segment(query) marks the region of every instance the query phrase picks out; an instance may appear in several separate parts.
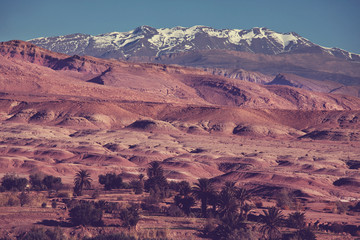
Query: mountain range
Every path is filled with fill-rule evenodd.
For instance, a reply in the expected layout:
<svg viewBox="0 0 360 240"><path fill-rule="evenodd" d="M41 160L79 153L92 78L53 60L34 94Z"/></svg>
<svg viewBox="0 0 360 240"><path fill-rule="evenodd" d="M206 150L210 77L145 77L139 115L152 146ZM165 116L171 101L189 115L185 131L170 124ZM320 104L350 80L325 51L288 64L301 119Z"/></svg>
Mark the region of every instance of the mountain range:
<svg viewBox="0 0 360 240"><path fill-rule="evenodd" d="M83 34L74 34L56 37L45 37L29 40L29 42L52 51L64 53L70 55L87 55L102 58L112 58L119 59L135 57L150 57L197 50L222 50L276 55L286 53L322 53L348 60L360 61L360 55L352 53L336 48L327 48L317 45L293 32L289 33L278 33L266 28L253 28L249 30L230 29L220 30L203 26L196 26L188 28L183 27L165 28L157 29L147 26L142 26L128 32L113 32L94 36Z"/></svg>
<svg viewBox="0 0 360 240"><path fill-rule="evenodd" d="M128 33L106 34L94 37L82 34L29 41L14 40L0 43L0 176L12 173L22 176L59 176L67 187L59 191L71 195L75 175L81 170L88 170L94 180L94 190L87 190L79 199L90 199L92 193L101 189L94 179L103 173L115 173L127 182L138 181L140 173L145 176L151 162L158 161L167 180L179 182L185 180L192 184L202 178L210 179L219 191L225 182L235 182L239 187L251 190L252 220L268 206L276 206L283 197L288 203L284 209L306 209L306 220L313 226L319 218L322 224L350 227L359 222L355 207L360 197L360 100L359 95L360 70L357 55L318 46L293 33L281 34L262 28L244 31L236 30L217 30L203 27L164 29L160 30L147 27L142 27ZM39 206L1 207L7 211L0 221L0 234L12 232L15 239L20 230L49 223L59 223L69 236L89 236L104 229L87 228L78 234L63 220L67 216L61 206L38 211L45 195L39 198L29 192ZM169 236L186 239L199 236L194 223L201 229L205 222L201 219L189 220L189 227L185 226L183 218L149 214L141 218L139 231L151 229L155 222L160 226L174 231ZM99 200L128 204L128 201L140 202L148 198L149 194L135 194L129 189L108 191L100 190ZM106 218L103 226L110 226L109 231L120 231L118 220ZM330 235L317 231L324 238L328 237L343 238L344 234ZM170 197L159 205L170 209ZM24 211L34 213L24 220ZM338 214L345 206L349 206L345 214ZM175 38L162 39L167 34ZM120 36L128 39L121 43ZM140 214L147 213L144 207ZM179 229L185 233L179 236ZM191 209L199 208L199 203Z"/></svg>
<svg viewBox="0 0 360 240"><path fill-rule="evenodd" d="M248 30L219 30L208 27L198 26L187 28L182 27L155 29L148 26L142 26L128 32L114 32L94 36L83 34L77 34L55 37L45 37L28 40L32 43L49 50L70 55L92 56L100 58L166 64L173 64L201 68L212 74L263 84L283 84L282 80L270 83L278 74L287 75L287 83L302 80L301 84L289 84L292 86L321 92L345 94L355 96L360 96L360 55L352 53L336 48L328 48L315 44L293 32L289 33L280 33L264 28L255 28Z"/></svg>

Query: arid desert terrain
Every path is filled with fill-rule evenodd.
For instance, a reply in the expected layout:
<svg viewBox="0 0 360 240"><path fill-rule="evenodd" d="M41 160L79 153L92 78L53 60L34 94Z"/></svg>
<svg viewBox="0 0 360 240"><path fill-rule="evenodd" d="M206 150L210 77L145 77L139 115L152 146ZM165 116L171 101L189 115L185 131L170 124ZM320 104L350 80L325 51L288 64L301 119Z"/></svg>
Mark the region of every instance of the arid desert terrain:
<svg viewBox="0 0 360 240"><path fill-rule="evenodd" d="M87 170L93 179L93 189L103 189L98 182L98 175L113 172L121 175L124 181L136 180L139 174L146 176L149 163L159 160L168 181L187 181L193 185L200 178L211 178L218 189L227 181L234 181L237 186L251 190L253 194L252 202L261 201L264 206L275 206L279 196L289 195L297 207L283 207L284 214L297 210L304 211L307 223L333 223L360 226L359 211L341 210L340 206L355 206L360 200L360 99L354 96L311 91L288 86L262 85L212 74L201 69L159 64L126 62L68 55L51 52L22 41L12 41L0 44L0 178L11 172L26 178L33 173L61 177L63 183L72 188L75 174L80 170ZM45 192L37 205L21 206L0 206L0 234L14 235L17 231L37 225L46 220L67 222L67 210L39 207L42 202L52 203ZM197 230L204 227L206 220L202 218L173 217L142 215L137 228L143 231L151 229L166 229L169 239L199 239ZM129 191L111 193L101 190L100 198L124 203L141 201L141 197ZM356 237L347 233L328 232L316 229L317 239L351 239ZM94 229L63 227L70 235L94 234ZM253 207L251 214L258 215L262 212L262 208ZM113 220L105 214L105 221L109 226ZM78 198L91 199L90 193Z"/></svg>

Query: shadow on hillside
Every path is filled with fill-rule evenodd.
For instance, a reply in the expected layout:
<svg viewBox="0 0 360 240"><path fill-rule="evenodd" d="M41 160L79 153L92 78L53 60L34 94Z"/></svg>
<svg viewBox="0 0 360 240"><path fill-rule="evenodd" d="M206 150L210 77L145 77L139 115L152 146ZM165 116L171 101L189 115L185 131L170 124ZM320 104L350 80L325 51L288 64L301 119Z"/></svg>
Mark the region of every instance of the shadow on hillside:
<svg viewBox="0 0 360 240"><path fill-rule="evenodd" d="M51 227L72 227L74 226L70 223L65 221L47 220L42 220L44 221L38 222L35 224Z"/></svg>

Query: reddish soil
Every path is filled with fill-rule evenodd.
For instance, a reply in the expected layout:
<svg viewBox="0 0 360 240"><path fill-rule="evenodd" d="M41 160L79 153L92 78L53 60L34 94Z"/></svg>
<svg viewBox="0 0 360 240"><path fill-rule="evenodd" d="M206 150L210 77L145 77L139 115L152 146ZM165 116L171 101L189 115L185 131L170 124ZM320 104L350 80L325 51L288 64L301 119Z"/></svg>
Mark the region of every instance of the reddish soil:
<svg viewBox="0 0 360 240"><path fill-rule="evenodd" d="M202 177L215 178L218 186L227 181L236 181L238 185L257 190L258 197L274 205L273 198L284 189L298 194L303 200L302 206L309 222L343 222L360 225L359 215L346 215L334 214L334 204L339 201L355 203L360 200L360 175L356 164L360 162L360 98L314 92L291 87L277 86L266 86L215 76L198 69L152 64L131 63L57 54L36 47L28 43L14 41L0 44L0 177L11 172L26 177L35 172L59 176L65 184L71 185L76 172L81 169L89 170L95 183L98 175L108 172L123 174L125 180L134 179L140 173L145 174L150 161L161 161L168 180L186 180L193 182ZM61 209L43 209L38 206L28 207L2 207L0 225L3 232L10 232L28 227L43 220L59 220L67 217ZM203 219L158 218L143 216L138 229L146 230L155 224L170 229L169 234L175 238L196 238L194 227L205 225ZM319 234L319 239L330 239L335 236ZM124 195L122 199L134 199L134 195ZM80 234L84 229L67 229ZM333 184L339 180L341 184Z"/></svg>

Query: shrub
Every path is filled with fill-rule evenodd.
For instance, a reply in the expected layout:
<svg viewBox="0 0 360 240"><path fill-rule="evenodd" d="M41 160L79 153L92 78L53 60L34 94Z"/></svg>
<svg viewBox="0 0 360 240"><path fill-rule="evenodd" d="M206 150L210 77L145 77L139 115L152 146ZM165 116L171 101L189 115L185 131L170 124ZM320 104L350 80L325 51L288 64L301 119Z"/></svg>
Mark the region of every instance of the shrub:
<svg viewBox="0 0 360 240"><path fill-rule="evenodd" d="M34 174L29 176L30 180L31 187L32 189L37 191L48 190L59 190L62 186L62 181L60 177L56 177L51 175L48 175L44 176L40 174Z"/></svg>
<svg viewBox="0 0 360 240"><path fill-rule="evenodd" d="M19 194L18 197L18 198L20 202L21 207L26 204L30 203L31 200L29 194L25 192L23 192Z"/></svg>
<svg viewBox="0 0 360 240"><path fill-rule="evenodd" d="M289 214L288 218L286 222L288 227L299 229L303 229L305 226L306 225L305 220L305 214L303 213L298 212L294 212L294 213Z"/></svg>
<svg viewBox="0 0 360 240"><path fill-rule="evenodd" d="M141 232L137 232L136 236L137 234L138 239L148 239L146 240L154 239L165 240L170 239L166 236L168 236L168 229L166 228L164 229L150 229L142 230Z"/></svg>
<svg viewBox="0 0 360 240"><path fill-rule="evenodd" d="M222 239L226 240L239 239L253 239L249 230L243 218L240 214L232 212L228 213L221 218L219 224L214 230L214 226L209 224L204 228L203 233L207 235L207 237L211 238L212 239Z"/></svg>
<svg viewBox="0 0 360 240"><path fill-rule="evenodd" d="M31 231L21 233L17 238L19 240L53 240L46 234L46 230L41 228L34 228L30 230Z"/></svg>
<svg viewBox="0 0 360 240"><path fill-rule="evenodd" d="M19 199L17 199L17 198L13 196L9 196L8 200L6 205L9 206L15 206L19 205Z"/></svg>
<svg viewBox="0 0 360 240"><path fill-rule="evenodd" d="M42 228L32 228L32 229L26 232L20 233L17 237L18 240L65 240L67 239L64 235L61 229L57 228L53 229L55 230L49 230L51 229L46 230Z"/></svg>
<svg viewBox="0 0 360 240"><path fill-rule="evenodd" d="M44 201L41 205L42 208L46 208L47 207L47 203L45 202Z"/></svg>
<svg viewBox="0 0 360 240"><path fill-rule="evenodd" d="M277 207L281 208L282 209L288 210L289 209L294 209L295 205L294 204L295 200L293 194L291 194L288 190L284 189L282 189L282 191L277 195L276 199L277 203Z"/></svg>
<svg viewBox="0 0 360 240"><path fill-rule="evenodd" d="M105 175L99 175L99 183L103 185L104 185L105 190L117 189L124 188L124 184L120 175L116 175L115 173L108 173Z"/></svg>
<svg viewBox="0 0 360 240"><path fill-rule="evenodd" d="M297 238L295 239L304 240L316 240L316 236L313 231L309 228L303 228L305 229L301 229L297 231L295 235L296 235Z"/></svg>
<svg viewBox="0 0 360 240"><path fill-rule="evenodd" d="M25 190L28 180L25 178L21 178L14 174L5 174L7 175L3 176L1 183L1 186L7 191L21 191Z"/></svg>
<svg viewBox="0 0 360 240"><path fill-rule="evenodd" d="M189 215L191 211L191 207L195 205L195 201L193 197L189 196L185 196L177 195L174 198L174 202L176 206L180 209L187 215Z"/></svg>
<svg viewBox="0 0 360 240"><path fill-rule="evenodd" d="M59 192L57 195L57 197L62 198L69 198L70 197L70 193L68 192Z"/></svg>
<svg viewBox="0 0 360 240"><path fill-rule="evenodd" d="M167 210L167 215L173 217L182 217L184 216L184 212L177 206L175 205L171 205Z"/></svg>
<svg viewBox="0 0 360 240"><path fill-rule="evenodd" d="M141 180L134 180L130 182L130 186L134 191L134 193L138 195L138 194L142 194L144 190L144 182Z"/></svg>
<svg viewBox="0 0 360 240"><path fill-rule="evenodd" d="M43 185L42 181L44 177L43 175L36 173L37 174L33 174L29 176L31 188L32 190L39 191L45 190L45 186Z"/></svg>
<svg viewBox="0 0 360 240"><path fill-rule="evenodd" d="M99 198L100 194L100 191L99 190L95 190L92 194L92 198L95 199Z"/></svg>
<svg viewBox="0 0 360 240"><path fill-rule="evenodd" d="M49 175L45 177L44 177L42 181L43 185L49 190L56 190L60 189L62 185L62 181L60 177L55 177L53 176Z"/></svg>
<svg viewBox="0 0 360 240"><path fill-rule="evenodd" d="M54 210L57 206L57 202L56 201L52 201L51 205L53 209L54 207Z"/></svg>
<svg viewBox="0 0 360 240"><path fill-rule="evenodd" d="M131 205L130 207L123 209L122 209L118 215L118 217L122 220L123 224L124 227L128 227L129 229L132 227L136 227L137 224L140 219L140 218L137 205Z"/></svg>
<svg viewBox="0 0 360 240"><path fill-rule="evenodd" d="M336 208L335 212L339 214L343 214L346 213L347 209L348 211L349 205L349 204L339 201L337 201L336 204Z"/></svg>
<svg viewBox="0 0 360 240"><path fill-rule="evenodd" d="M87 202L83 202L71 209L69 213L70 217L70 221L75 225L80 225L87 226L85 225L99 226L103 224L102 217L103 213L101 209L97 209L91 204Z"/></svg>

